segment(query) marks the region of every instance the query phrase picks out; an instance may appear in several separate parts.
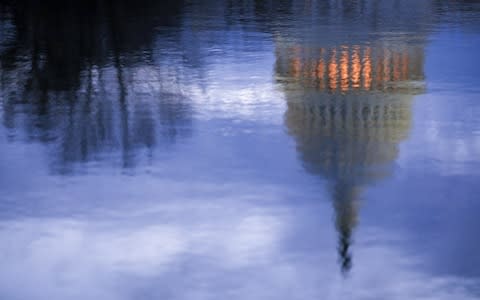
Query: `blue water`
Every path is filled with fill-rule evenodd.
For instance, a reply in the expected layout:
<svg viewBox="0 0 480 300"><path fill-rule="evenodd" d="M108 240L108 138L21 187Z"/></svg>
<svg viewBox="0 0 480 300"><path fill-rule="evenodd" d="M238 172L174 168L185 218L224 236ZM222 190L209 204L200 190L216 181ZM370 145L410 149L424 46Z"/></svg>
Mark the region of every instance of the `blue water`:
<svg viewBox="0 0 480 300"><path fill-rule="evenodd" d="M0 294L0 299L382 299L480 299L480 184L480 57L480 5L475 1L367 1L148 1L24 1L7 1L0 5Z"/></svg>

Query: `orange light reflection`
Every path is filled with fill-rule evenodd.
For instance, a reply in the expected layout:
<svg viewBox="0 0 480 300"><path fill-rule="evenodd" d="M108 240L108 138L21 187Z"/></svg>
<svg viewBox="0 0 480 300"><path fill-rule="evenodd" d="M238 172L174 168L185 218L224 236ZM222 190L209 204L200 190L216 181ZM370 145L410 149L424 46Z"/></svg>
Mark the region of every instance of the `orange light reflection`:
<svg viewBox="0 0 480 300"><path fill-rule="evenodd" d="M332 55L330 60L328 68L329 78L329 88L332 90L336 90L337 88L337 83L338 69L337 71L338 66L336 58L336 49L333 49L332 51Z"/></svg>

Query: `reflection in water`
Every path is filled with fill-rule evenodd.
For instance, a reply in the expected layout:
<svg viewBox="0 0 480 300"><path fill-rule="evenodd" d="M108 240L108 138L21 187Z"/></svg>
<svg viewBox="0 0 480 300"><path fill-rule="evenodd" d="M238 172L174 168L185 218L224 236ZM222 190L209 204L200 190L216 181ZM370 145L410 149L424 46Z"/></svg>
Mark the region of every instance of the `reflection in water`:
<svg viewBox="0 0 480 300"><path fill-rule="evenodd" d="M423 50L421 46L391 45L380 43L364 46L358 45L316 49L277 44L277 75L284 84L288 108L285 117L285 121L290 133L296 140L297 148L306 169L315 174L319 174L330 181L336 220L336 225L339 235L338 249L343 271L348 271L352 265L350 246L352 242L352 231L357 223L358 205L360 194L364 186L391 175L393 162L397 159L399 143L407 137L411 124L411 99L413 94L422 91L422 85L417 82L423 80Z"/></svg>
<svg viewBox="0 0 480 300"><path fill-rule="evenodd" d="M2 26L2 36L11 37L3 42L0 71L4 125L10 129L13 137L21 135L17 129L23 129L29 139L39 140L48 144L55 149L55 169L61 172L69 171L75 162L105 159L107 153L112 159L118 152L120 164L125 167L133 166L140 150L144 148L147 158L152 155L152 148L157 144L171 144L178 137L190 135L192 109L188 99L176 84L176 77L188 72L185 67L172 71L172 65L180 58L162 56L158 58L157 52L163 50L155 47L160 39L162 44L170 46L173 42L169 36L158 31L165 27L174 32L180 5L178 1L162 2L143 0L139 2L121 1L52 2L23 1L6 5L2 10L6 20L10 20L14 27Z"/></svg>
<svg viewBox="0 0 480 300"><path fill-rule="evenodd" d="M288 76L289 80L300 82L303 86L314 87L318 90L331 92L378 91L396 92L403 90L408 93L412 90L412 81L420 81L424 79L422 70L420 69L423 64L423 49L418 46L396 45L384 45L363 46L357 45L351 46L343 45L337 48L304 49L294 46L289 46L281 51L277 48L277 54L282 57L277 64L277 71L280 76ZM286 60L281 59L287 56Z"/></svg>
<svg viewBox="0 0 480 300"><path fill-rule="evenodd" d="M468 1L364 0L305 1L301 0L257 1L186 0L182 1L40 1L4 1L0 8L0 170L0 215L1 299L279 299L288 298L311 299L476 299L478 294L478 269L475 207L477 172L470 163L480 144L473 96L459 88L451 92L470 101L445 101L434 108L451 115L428 117L429 101L417 101L413 111L412 95L423 92L424 71L430 84L439 67L427 67L440 61L445 74L461 87L474 86L477 78L459 66L477 61L477 54L469 48L452 60L443 60L471 38L455 33L448 40L452 48L437 44L424 50L425 41L446 41L435 33L438 9L443 14ZM457 178L450 166L442 176L406 153L413 150L422 161L434 160L459 164L462 159ZM311 173L325 179L332 204L311 200L324 193L324 185L311 185ZM454 157L436 156L424 148L426 141L443 155L455 146ZM117 167L137 169L133 177L117 173ZM402 163L402 176L394 176L394 163ZM274 70L282 89L272 82L272 65L276 63ZM113 169L95 162L115 162ZM453 72L444 64L455 65L461 72ZM436 127L426 126L417 118L424 118ZM297 144L298 161L290 140ZM398 149L408 136L408 147ZM357 231L361 203L362 222ZM369 201L360 203L368 190ZM427 97L438 99L431 89ZM334 227L328 218L334 211ZM291 136L284 134L284 124Z"/></svg>

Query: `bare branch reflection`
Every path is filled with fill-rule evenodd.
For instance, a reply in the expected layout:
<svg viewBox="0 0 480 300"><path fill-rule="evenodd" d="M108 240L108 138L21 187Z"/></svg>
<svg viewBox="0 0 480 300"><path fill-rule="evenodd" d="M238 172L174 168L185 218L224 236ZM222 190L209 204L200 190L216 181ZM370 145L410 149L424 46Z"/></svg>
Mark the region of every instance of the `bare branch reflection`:
<svg viewBox="0 0 480 300"><path fill-rule="evenodd" d="M160 3L155 1L141 0L142 4L128 1L95 1L75 2L49 1L40 4L36 1L22 1L7 4L1 7L13 25L11 30L3 29L4 33L13 37L1 54L1 83L4 124L10 130L12 138L19 138L24 134L28 140L38 140L56 149L52 163L55 170L63 173L73 171L76 163L115 157L124 168L133 167L140 153L146 151L148 158L158 144L172 144L179 138L187 137L191 134L192 108L188 98L175 83L175 74L168 70L168 65L178 58L161 55L162 49L157 46L159 40L170 46L174 38L160 30L165 27L175 33L179 20L181 3L174 1ZM184 66L178 72L189 73L188 67ZM164 82L170 82L166 88Z"/></svg>

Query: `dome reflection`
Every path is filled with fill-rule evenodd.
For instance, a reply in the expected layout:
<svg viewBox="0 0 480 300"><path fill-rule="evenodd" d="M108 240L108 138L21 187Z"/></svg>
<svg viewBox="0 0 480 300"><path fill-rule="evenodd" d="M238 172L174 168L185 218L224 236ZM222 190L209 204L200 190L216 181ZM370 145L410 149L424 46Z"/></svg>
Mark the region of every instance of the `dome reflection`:
<svg viewBox="0 0 480 300"><path fill-rule="evenodd" d="M352 266L350 247L352 240L352 232L357 223L359 202L362 190L366 186L391 176L394 163L398 155L399 144L408 136L411 124L411 108L413 95L423 91L423 47L398 44L393 45L380 42L376 44L345 46L326 48L303 47L295 45L277 45L276 73L284 88L287 102L287 110L285 114L285 123L289 132L296 141L297 150L306 170L313 174L317 174L328 180L333 201L336 227L339 234L338 249L342 271L347 272Z"/></svg>

